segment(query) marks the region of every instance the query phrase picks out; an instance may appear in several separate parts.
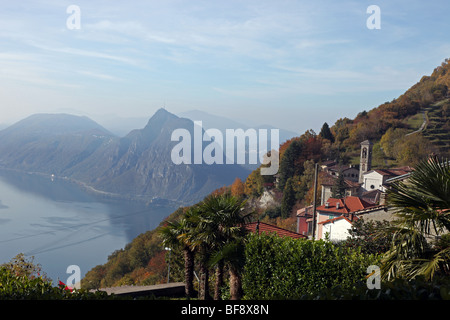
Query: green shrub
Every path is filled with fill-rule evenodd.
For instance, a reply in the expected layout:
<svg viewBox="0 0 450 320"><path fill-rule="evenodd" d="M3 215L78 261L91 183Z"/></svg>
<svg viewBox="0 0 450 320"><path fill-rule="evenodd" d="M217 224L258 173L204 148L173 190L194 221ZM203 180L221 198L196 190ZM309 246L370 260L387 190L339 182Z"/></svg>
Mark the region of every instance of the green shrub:
<svg viewBox="0 0 450 320"><path fill-rule="evenodd" d="M94 293L82 290L76 290L74 291L66 290L64 286L53 286L51 281L47 281L42 277L37 277L29 276L17 273L4 266L0 266L0 300L65 300L69 299L73 300L98 299L104 299L115 298L113 297L107 296L106 292L98 292Z"/></svg>
<svg viewBox="0 0 450 320"><path fill-rule="evenodd" d="M368 289L366 283L363 281L355 285L355 287L348 289L344 289L340 287L328 288L323 290L317 294L311 295L304 295L299 299L306 300L450 300L450 279L446 278L435 279L434 281L430 282L420 278L417 278L412 280L398 279L388 282L381 282L381 289Z"/></svg>
<svg viewBox="0 0 450 320"><path fill-rule="evenodd" d="M358 250L336 246L323 240L315 241L300 239L284 238L273 235L262 234L258 235L250 234L246 247L246 263L243 276L243 286L246 299L297 299L304 295L310 295L318 293L326 288L340 287L344 289L350 289L359 281L365 280L367 266L379 264L379 257L371 254L363 254Z"/></svg>

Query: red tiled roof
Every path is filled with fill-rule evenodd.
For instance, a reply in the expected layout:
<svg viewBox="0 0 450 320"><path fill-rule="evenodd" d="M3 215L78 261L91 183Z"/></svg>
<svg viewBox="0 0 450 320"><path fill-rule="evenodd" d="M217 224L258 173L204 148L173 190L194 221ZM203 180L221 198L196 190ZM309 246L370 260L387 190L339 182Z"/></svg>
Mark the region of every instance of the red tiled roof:
<svg viewBox="0 0 450 320"><path fill-rule="evenodd" d="M275 233L279 236L285 236L290 237L295 239L302 238L307 238L307 237L301 234L288 230L272 225L262 222L254 222L246 224L246 229L254 233L256 233L258 224L259 224L259 232L271 233Z"/></svg>
<svg viewBox="0 0 450 320"><path fill-rule="evenodd" d="M321 206L317 207L317 211L345 214L353 212L374 206L374 204L366 201L358 197L354 196L349 196L342 199L330 198L326 201L329 205L327 209L326 204ZM339 204L339 208L337 208L337 204Z"/></svg>
<svg viewBox="0 0 450 320"><path fill-rule="evenodd" d="M334 218L319 222L318 223L318 224L322 224L329 223L342 219L344 219L351 224L352 224L352 221L346 217L344 216L341 216ZM354 216L354 220L360 219L358 217Z"/></svg>

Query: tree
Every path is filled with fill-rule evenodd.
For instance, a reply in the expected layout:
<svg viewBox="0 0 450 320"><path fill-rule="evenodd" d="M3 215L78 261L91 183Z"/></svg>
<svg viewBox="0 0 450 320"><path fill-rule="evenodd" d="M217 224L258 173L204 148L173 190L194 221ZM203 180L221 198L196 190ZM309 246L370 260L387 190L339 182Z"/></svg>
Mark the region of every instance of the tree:
<svg viewBox="0 0 450 320"><path fill-rule="evenodd" d="M293 184L293 179L289 178L284 189L281 207L281 217L284 218L288 218L290 215L293 207L296 203L296 197Z"/></svg>
<svg viewBox="0 0 450 320"><path fill-rule="evenodd" d="M383 278L390 279L400 277L410 279L423 275L426 279L432 279L436 272L447 277L450 273L450 246L448 241L450 234L450 161L439 161L437 157L431 157L417 165L407 182L395 182L388 191L387 197L388 205L394 209L396 218L391 225L378 235L393 234L393 240L390 248L383 258L382 273Z"/></svg>
<svg viewBox="0 0 450 320"><path fill-rule="evenodd" d="M298 160L302 152L303 147L302 146L302 142L299 140L293 140L289 146L284 153L282 158L281 158L279 170L279 182L278 189L283 190L285 186L288 179L292 177L296 174L301 173L303 166L299 167Z"/></svg>
<svg viewBox="0 0 450 320"><path fill-rule="evenodd" d="M337 179L335 179L334 183L331 189L333 199L334 198L340 199L345 197L346 195L346 189L347 187L344 176L342 172L339 172Z"/></svg>
<svg viewBox="0 0 450 320"><path fill-rule="evenodd" d="M333 144L334 140L334 137L326 121L323 125L319 134L323 139L326 139L332 142Z"/></svg>
<svg viewBox="0 0 450 320"><path fill-rule="evenodd" d="M247 196L252 197L250 196L254 196L256 197L261 195L263 190L263 178L260 173L260 168L259 168L255 170L254 170L247 178L245 182L244 191Z"/></svg>
<svg viewBox="0 0 450 320"><path fill-rule="evenodd" d="M341 243L343 246L352 248L356 249L360 248L361 252L365 254L378 254L386 252L389 249L392 238L392 234L385 237L376 237L377 231L388 226L389 226L389 222L384 220L385 221L366 221L362 218L354 221L349 231L349 237Z"/></svg>
<svg viewBox="0 0 450 320"><path fill-rule="evenodd" d="M9 262L2 265L1 266L11 271L11 273L18 277L27 277L32 279L40 277L46 281L51 281L46 274L42 269L42 265L34 263L34 256L27 258L23 253L19 253L13 258Z"/></svg>
<svg viewBox="0 0 450 320"><path fill-rule="evenodd" d="M236 197L242 197L244 194L244 189L245 187L241 179L238 178L237 177L231 186L231 194Z"/></svg>
<svg viewBox="0 0 450 320"><path fill-rule="evenodd" d="M223 255L222 259L211 259L211 252L221 252L226 247L238 239L242 239L246 232L244 224L248 221L250 215L242 213L246 202L239 198L225 194L218 196L209 196L199 204L200 219L195 237L203 248L209 247L209 251L204 257L205 260L210 259L209 263L215 265L216 269L216 278L214 299L220 299L220 290L223 284L223 268L225 263L228 263L230 267L230 275L233 279L230 288L231 291L240 291L234 287L241 282L234 279L238 276L238 271L228 255ZM208 289L203 288L204 291Z"/></svg>
<svg viewBox="0 0 450 320"><path fill-rule="evenodd" d="M185 264L185 293L187 297L192 297L194 294L193 282L194 262L194 257L195 253L192 247L190 233L195 229L195 216L198 214L194 207L191 207L179 220L171 222L170 221L163 227L159 231L163 239L163 245L171 248L178 247L182 247Z"/></svg>
<svg viewBox="0 0 450 320"><path fill-rule="evenodd" d="M212 263L216 263L220 261L225 261L228 266L230 277L230 294L231 300L239 300L243 297L242 280L242 275L245 264L245 237L241 236L240 237L236 237L233 241L229 242L223 246L222 250L215 253L211 260Z"/></svg>

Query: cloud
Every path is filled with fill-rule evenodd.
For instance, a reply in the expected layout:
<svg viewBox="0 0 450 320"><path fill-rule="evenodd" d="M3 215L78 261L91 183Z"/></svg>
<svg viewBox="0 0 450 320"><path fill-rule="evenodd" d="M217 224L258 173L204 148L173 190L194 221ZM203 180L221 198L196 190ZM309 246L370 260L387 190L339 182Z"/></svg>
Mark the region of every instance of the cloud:
<svg viewBox="0 0 450 320"><path fill-rule="evenodd" d="M114 81L121 80L118 78L110 75L97 72L88 71L84 70L77 70L79 71L75 71L79 74L90 77L102 80L110 80Z"/></svg>

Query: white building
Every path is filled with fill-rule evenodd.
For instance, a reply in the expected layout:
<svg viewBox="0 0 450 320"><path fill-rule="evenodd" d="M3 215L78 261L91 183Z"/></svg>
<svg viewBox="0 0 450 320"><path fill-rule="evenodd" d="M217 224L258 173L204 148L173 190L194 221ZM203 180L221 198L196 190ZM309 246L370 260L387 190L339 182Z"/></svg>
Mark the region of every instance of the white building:
<svg viewBox="0 0 450 320"><path fill-rule="evenodd" d="M335 218L326 220L318 223L322 224L320 239L324 239L328 236L329 241L337 241L346 240L350 236L349 229L351 229L352 223L349 219L344 216L340 216Z"/></svg>
<svg viewBox="0 0 450 320"><path fill-rule="evenodd" d="M412 167L400 167L402 168L384 169L375 169L363 174L362 181L362 189L366 191L380 190L385 193L386 187L389 182L396 180L404 179L408 177L412 171Z"/></svg>

